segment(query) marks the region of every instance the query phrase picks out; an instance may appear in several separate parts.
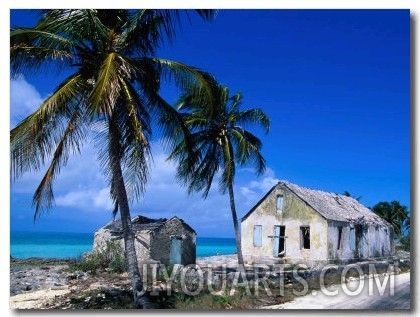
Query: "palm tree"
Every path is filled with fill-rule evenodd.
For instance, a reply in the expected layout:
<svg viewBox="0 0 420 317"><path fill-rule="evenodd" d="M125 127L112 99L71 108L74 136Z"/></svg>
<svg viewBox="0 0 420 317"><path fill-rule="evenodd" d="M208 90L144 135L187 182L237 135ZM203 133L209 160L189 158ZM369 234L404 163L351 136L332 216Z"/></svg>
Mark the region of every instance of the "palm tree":
<svg viewBox="0 0 420 317"><path fill-rule="evenodd" d="M176 25L181 22L179 10L43 10L41 18L34 28L12 28L10 37L11 45L10 51L12 75L48 69L64 70L72 72L40 106L37 110L11 130L11 168L14 179L31 170L39 170L49 161L49 166L34 195L33 202L35 206L34 221L54 204L53 182L61 168L65 166L70 155L80 153L80 147L94 132L91 128L94 123L98 145L98 157L110 188L110 196L115 205L114 217L119 210L122 223L125 248L135 308L151 308L150 299L144 295L135 249L129 206L131 199L138 199L144 191L149 172L148 159L151 155L150 142L152 118L162 125L163 136L169 140L175 126L183 131L188 144L188 131L177 112L160 97L159 92L162 77L174 79L177 85L183 89L202 86L201 91L210 90L203 86L213 80L210 75L198 69L181 63L155 57L155 49L166 41L173 39ZM213 10L195 10L205 20L213 19Z"/></svg>
<svg viewBox="0 0 420 317"><path fill-rule="evenodd" d="M256 124L261 125L268 134L270 123L269 119L263 111L255 108L241 111L242 97L240 93L230 96L228 88L219 85L213 88L213 100L208 103L202 103L202 97L194 91L186 91L177 102L177 107L183 114L185 121L191 130L193 139L196 157L190 159L191 152L187 151L188 147L183 138L174 148L169 158L178 161L177 178L187 186L189 193L203 191L203 198L207 197L215 176L221 170L221 176L219 182L219 188L222 194L229 193L230 202L236 241L239 268L243 268L243 259L240 234L233 187L236 168L237 164L241 166L250 163L258 175L262 174L265 169L265 161L260 151L262 146L261 141L250 132L244 129L241 125Z"/></svg>
<svg viewBox="0 0 420 317"><path fill-rule="evenodd" d="M407 207L402 205L397 201L389 202L380 202L371 208L373 212L380 216L392 225L396 235L399 236L403 233L404 226L409 228L409 219L410 219Z"/></svg>

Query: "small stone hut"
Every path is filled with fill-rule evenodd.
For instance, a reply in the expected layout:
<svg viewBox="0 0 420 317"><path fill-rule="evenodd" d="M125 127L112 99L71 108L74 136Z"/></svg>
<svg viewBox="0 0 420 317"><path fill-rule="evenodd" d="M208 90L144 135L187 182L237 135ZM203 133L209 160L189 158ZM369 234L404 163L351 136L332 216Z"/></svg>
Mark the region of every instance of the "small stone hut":
<svg viewBox="0 0 420 317"><path fill-rule="evenodd" d="M282 181L277 184L242 218L241 227L241 234L243 254L246 261L257 261L263 259L280 263L303 264L314 266L330 263L346 263L375 258L385 258L391 256L394 251L393 239L394 235L392 226L387 222L355 199L351 197L323 191L310 189Z"/></svg>
<svg viewBox="0 0 420 317"><path fill-rule="evenodd" d="M132 227L135 237L135 247L139 263L159 262L163 264L183 264L181 265L195 264L196 260L196 232L187 224L176 216L170 219L152 219L141 216L137 216L132 219ZM122 228L121 219L115 219L107 224L96 232L94 236L94 250L105 247L108 241L116 241L124 248L123 232Z"/></svg>

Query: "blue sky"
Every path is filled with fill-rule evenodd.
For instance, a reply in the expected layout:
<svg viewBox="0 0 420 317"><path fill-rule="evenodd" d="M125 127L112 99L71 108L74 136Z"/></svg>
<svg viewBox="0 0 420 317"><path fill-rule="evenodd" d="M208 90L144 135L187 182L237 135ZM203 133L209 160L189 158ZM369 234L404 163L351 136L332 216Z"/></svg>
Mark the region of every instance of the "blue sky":
<svg viewBox="0 0 420 317"><path fill-rule="evenodd" d="M261 107L272 120L270 133L265 136L261 130L252 129L263 141L263 153L267 163L267 172L258 178L247 168L238 169L235 186L238 213L241 218L278 180L286 180L301 186L338 193L348 191L368 207L378 202L397 200L410 207L410 11L406 10L276 10L220 10L214 23L206 23L194 18L185 24L172 45L164 47L158 52L158 56L181 61L201 68L210 72L233 93L240 91L244 96L244 108ZM41 173L28 175L10 183L10 225L12 230L92 232L112 219L106 184L97 167L94 149L88 146L83 149L83 155L74 157L60 175L55 184L56 207L33 224L32 194L41 178ZM199 236L214 236L233 237L233 228L227 195L220 195L216 186L205 202L199 194L190 196L174 180L175 165L166 162L166 154L162 148L157 132L153 141L154 163L146 193L139 203L132 206L132 215L140 214L154 218L178 216L195 228ZM10 81L10 120L11 126L35 109L59 82L60 76L43 74ZM34 20L31 14L11 11L11 25L31 25ZM166 86L162 93L171 103L176 97L176 90Z"/></svg>

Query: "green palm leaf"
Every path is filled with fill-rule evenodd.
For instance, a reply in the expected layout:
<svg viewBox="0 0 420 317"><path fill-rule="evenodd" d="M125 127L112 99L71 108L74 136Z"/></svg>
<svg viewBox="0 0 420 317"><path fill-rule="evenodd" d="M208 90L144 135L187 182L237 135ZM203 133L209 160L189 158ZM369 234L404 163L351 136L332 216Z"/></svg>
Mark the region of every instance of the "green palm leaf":
<svg viewBox="0 0 420 317"><path fill-rule="evenodd" d="M10 47L11 67L12 73L24 74L30 71L42 69L52 65L56 66L64 63L68 65L72 62L73 56L74 43L63 37L62 36L39 30L19 28L11 30L10 39Z"/></svg>
<svg viewBox="0 0 420 317"><path fill-rule="evenodd" d="M119 84L118 77L120 70L120 65L118 62L118 57L117 53L111 53L105 58L97 77L96 82L89 97L89 102L91 107L92 115L105 114L109 115L112 114L113 108L119 95L120 89Z"/></svg>
<svg viewBox="0 0 420 317"><path fill-rule="evenodd" d="M46 172L34 195L35 219L40 215L41 210L50 208L53 203L53 181L68 160L70 155L79 153L81 144L89 137L95 136L100 165L109 186L109 194L114 203L114 217L119 210L121 218L128 262L128 269L136 307L150 307L150 301L144 294L134 244L129 204L133 199L138 199L145 190L149 174L149 165L151 158L150 140L153 120L161 126L167 145L182 144L181 148L189 154L185 158L189 165L193 166L197 160L190 160L198 153L184 115L180 114L159 95L162 78L172 81L182 88L202 92L202 99L211 100L214 80L211 75L197 68L173 61L157 58L154 54L159 46L174 38L182 11L173 10L79 9L41 10L42 17L35 27L30 29L18 28L11 30L11 74L16 76L24 72L53 68L59 71L66 69L73 73L41 104L39 108L11 131L11 169L13 178L19 177L27 171L38 170L49 162ZM213 15L211 10L196 10L205 19L210 19ZM207 168L211 172L213 168L211 163Z"/></svg>
<svg viewBox="0 0 420 317"><path fill-rule="evenodd" d="M177 177L183 184L187 185L189 193L203 191L204 199L208 195L215 177L221 171L218 184L219 190L223 193L229 191L230 203L236 238L239 268L243 268L243 261L238 221L235 204L233 185L235 177L236 163L240 165L251 164L259 175L265 171L265 161L260 151L262 146L261 141L254 135L239 125L251 123L261 125L268 133L270 121L261 109L252 109L240 111L242 97L239 93L229 98L229 88L212 83L205 86L208 90L203 90L196 87L189 88L179 99L176 104L191 132L193 150L187 145L184 138L180 138L176 143L172 144L172 150L169 158L178 162ZM189 159L192 151L195 159Z"/></svg>
<svg viewBox="0 0 420 317"><path fill-rule="evenodd" d="M61 167L65 166L71 152L76 152L80 153L80 146L86 136L86 125L84 124L84 120L82 112L80 112L77 106L73 113L64 132L54 151L50 165L35 192L33 201L34 201L35 208L34 221L39 215L44 206L47 209L51 208L54 200L53 189L53 179L59 174Z"/></svg>
<svg viewBox="0 0 420 317"><path fill-rule="evenodd" d="M11 149L11 168L15 177L20 177L24 172L35 170L39 170L46 160L52 153L54 147L61 142L61 134L66 131L68 122L73 116L74 109L77 108L83 98L85 86L79 74L75 74L63 82L50 97L48 97L36 111L25 119L11 131L10 135Z"/></svg>

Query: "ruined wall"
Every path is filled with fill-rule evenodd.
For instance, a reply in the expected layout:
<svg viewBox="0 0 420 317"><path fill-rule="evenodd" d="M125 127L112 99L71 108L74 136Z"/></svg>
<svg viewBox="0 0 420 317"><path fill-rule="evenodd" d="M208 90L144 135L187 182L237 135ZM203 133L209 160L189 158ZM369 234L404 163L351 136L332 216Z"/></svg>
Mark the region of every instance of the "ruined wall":
<svg viewBox="0 0 420 317"><path fill-rule="evenodd" d="M124 250L125 248L123 237L122 233L115 233L107 229L102 228L95 232L94 239L93 251L101 249L103 250L106 246L106 243L109 242L119 243ZM146 231L147 232L135 232L135 246L138 262L141 263L148 262L150 258L150 233Z"/></svg>
<svg viewBox="0 0 420 317"><path fill-rule="evenodd" d="M140 232L135 232L135 245L136 253L138 261L139 264L143 263L147 263L150 261L151 257L150 247L151 243L151 232L149 231L138 231Z"/></svg>
<svg viewBox="0 0 420 317"><path fill-rule="evenodd" d="M356 250L355 227L349 223L343 222L333 221L329 221L328 231L328 259L331 261L338 260L347 261L352 260L355 256Z"/></svg>
<svg viewBox="0 0 420 317"><path fill-rule="evenodd" d="M105 229L101 228L95 232L94 237L93 246L93 250L97 250L105 248L107 241L117 241L118 243L122 243L119 241L121 237L120 235L111 234L110 230Z"/></svg>
<svg viewBox="0 0 420 317"><path fill-rule="evenodd" d="M246 261L254 261L263 258L274 258L273 253L273 249L274 239L269 237L274 234L274 226L285 226L285 253L282 259L287 263L306 263L311 264L318 261L326 261L328 256L327 251L327 221L292 192L285 187L277 186L261 203L241 224L241 230L243 253ZM301 249L301 226L309 226L310 230L310 249ZM262 247L254 246L254 225L262 225ZM283 195L283 206L282 210L277 210L277 196Z"/></svg>
<svg viewBox="0 0 420 317"><path fill-rule="evenodd" d="M363 247L368 248L368 257L371 258L385 257L389 256L393 254L391 239L390 238L392 229L384 226L376 225L370 225L367 232L368 234L368 244Z"/></svg>
<svg viewBox="0 0 420 317"><path fill-rule="evenodd" d="M340 260L345 262L355 259L363 260L361 259L380 258L387 257L393 254L392 237L392 230L388 227L375 224L362 224L356 225L330 221L328 229L328 256L330 261L335 261ZM342 228L340 248L338 246L339 228Z"/></svg>
<svg viewBox="0 0 420 317"><path fill-rule="evenodd" d="M195 264L196 260L196 236L195 232L190 230L184 223L177 218L172 218L159 228L153 232L151 243L151 258L164 264L170 264L171 240L174 237L181 239L181 265Z"/></svg>

